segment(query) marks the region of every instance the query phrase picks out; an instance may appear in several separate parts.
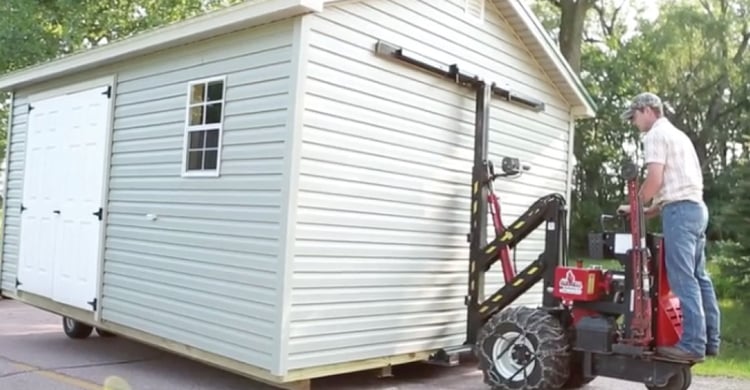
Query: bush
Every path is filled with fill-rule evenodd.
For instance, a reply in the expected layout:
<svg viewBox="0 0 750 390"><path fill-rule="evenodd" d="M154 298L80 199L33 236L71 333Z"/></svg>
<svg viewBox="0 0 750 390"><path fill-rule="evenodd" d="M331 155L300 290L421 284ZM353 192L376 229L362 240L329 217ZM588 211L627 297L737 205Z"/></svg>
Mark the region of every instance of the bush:
<svg viewBox="0 0 750 390"><path fill-rule="evenodd" d="M708 251L708 269L712 276L717 294L721 299L731 299L750 300L750 255L746 249L738 243L731 241L721 241L710 244Z"/></svg>

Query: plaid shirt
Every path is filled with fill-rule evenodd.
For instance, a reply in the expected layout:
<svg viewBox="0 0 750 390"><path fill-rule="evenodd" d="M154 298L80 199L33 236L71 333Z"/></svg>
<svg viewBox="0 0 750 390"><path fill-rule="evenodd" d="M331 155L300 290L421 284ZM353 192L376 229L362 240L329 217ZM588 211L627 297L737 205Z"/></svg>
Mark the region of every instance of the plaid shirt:
<svg viewBox="0 0 750 390"><path fill-rule="evenodd" d="M654 124L650 130L644 135L643 140L645 163L659 163L664 165L664 178L662 186L654 198L653 204L663 206L672 202L684 200L692 200L698 202L703 202L703 178L701 166L693 145L691 141L686 134L678 129L665 118L660 118Z"/></svg>

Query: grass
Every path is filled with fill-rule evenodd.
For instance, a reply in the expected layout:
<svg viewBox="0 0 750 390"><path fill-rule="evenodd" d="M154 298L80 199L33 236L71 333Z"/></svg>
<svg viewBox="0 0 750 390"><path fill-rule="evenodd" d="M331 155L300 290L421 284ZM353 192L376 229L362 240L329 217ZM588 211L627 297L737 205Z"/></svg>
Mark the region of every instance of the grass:
<svg viewBox="0 0 750 390"><path fill-rule="evenodd" d="M750 332L745 328L750 322L750 307L737 301L723 300L720 304L722 317L721 321L722 335L722 343L720 355L714 358L708 358L704 363L693 366L693 373L697 375L712 376L726 376L750 379Z"/></svg>
<svg viewBox="0 0 750 390"><path fill-rule="evenodd" d="M722 341L720 354L716 357L708 357L704 362L693 367L694 375L711 376L720 376L750 379L750 304L744 304L735 300L720 300L721 315ZM599 265L604 269L613 270L621 269L620 263L615 260L599 260L583 259L584 266Z"/></svg>

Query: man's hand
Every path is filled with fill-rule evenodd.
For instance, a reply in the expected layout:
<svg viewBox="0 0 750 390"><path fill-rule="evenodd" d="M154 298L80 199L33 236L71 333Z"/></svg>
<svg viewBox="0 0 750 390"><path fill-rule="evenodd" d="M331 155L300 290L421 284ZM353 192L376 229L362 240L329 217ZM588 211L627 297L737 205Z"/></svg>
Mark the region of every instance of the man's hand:
<svg viewBox="0 0 750 390"><path fill-rule="evenodd" d="M644 209L644 214L646 218L652 218L658 216L660 213L660 208L657 206L650 206L645 208ZM626 216L631 214L631 208L629 204L625 204L618 207L616 211L618 215Z"/></svg>
<svg viewBox="0 0 750 390"><path fill-rule="evenodd" d="M651 205L644 210L644 215L648 218L652 218L658 216L660 213L660 207Z"/></svg>

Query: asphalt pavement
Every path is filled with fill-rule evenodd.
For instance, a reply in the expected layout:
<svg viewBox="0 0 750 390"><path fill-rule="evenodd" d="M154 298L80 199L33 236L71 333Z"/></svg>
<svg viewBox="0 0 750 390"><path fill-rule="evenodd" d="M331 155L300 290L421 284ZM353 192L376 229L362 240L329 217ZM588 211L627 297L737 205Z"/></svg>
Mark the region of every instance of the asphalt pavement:
<svg viewBox="0 0 750 390"><path fill-rule="evenodd" d="M1 299L0 304L0 390L121 390L272 390L270 386L120 337L102 338L94 334L86 340L72 340L63 335L60 317L13 300ZM382 378L370 372L334 376L313 381L312 388L316 390L490 390L482 381L482 376L473 362L454 367L439 367L420 363L394 367L393 376ZM750 383L728 379L694 378L691 389L730 390L750 389ZM644 385L604 378L597 378L585 390L644 390Z"/></svg>

